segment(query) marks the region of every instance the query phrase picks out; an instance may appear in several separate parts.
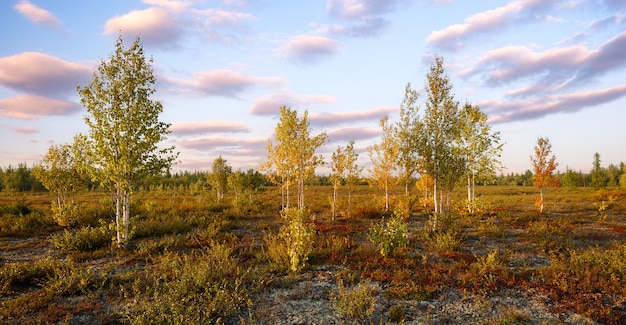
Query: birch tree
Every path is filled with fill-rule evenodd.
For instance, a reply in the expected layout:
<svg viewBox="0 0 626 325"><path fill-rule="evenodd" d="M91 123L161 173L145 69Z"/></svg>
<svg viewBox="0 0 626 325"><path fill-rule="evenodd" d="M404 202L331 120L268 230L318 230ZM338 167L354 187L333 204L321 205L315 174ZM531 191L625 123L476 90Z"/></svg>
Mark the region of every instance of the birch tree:
<svg viewBox="0 0 626 325"><path fill-rule="evenodd" d="M348 217L352 216L351 215L351 202L352 190L359 182L360 178L360 174L363 168L358 166L357 162L359 154L354 150L354 140L351 140L345 149L346 167L345 184L347 191Z"/></svg>
<svg viewBox="0 0 626 325"><path fill-rule="evenodd" d="M333 187L333 191L331 209L332 219L334 222L336 215L337 206L338 198L338 190L345 178L346 168L347 163L346 148L344 147L338 146L336 150L332 153L330 166L331 170L330 179Z"/></svg>
<svg viewBox="0 0 626 325"><path fill-rule="evenodd" d="M449 210L450 194L460 176L464 174L464 162L460 156L458 143L460 122L458 104L454 99L452 91L452 86L444 70L442 57L436 57L435 61L431 66L427 78L425 88L427 96L424 113L419 134L418 149L422 170L432 178L433 184L433 192L434 214L431 221L432 228L435 232L440 227L440 221Z"/></svg>
<svg viewBox="0 0 626 325"><path fill-rule="evenodd" d="M305 181L311 178L314 174L316 168L323 163L323 156L315 154L316 149L325 143L327 138L326 133L321 133L315 136L311 135L310 123L308 121L308 111L304 112L301 118L298 117L297 111L283 106L280 110L279 122L275 128L276 138L274 143L269 139L267 147L267 161L263 167L266 170L272 171L270 180L276 184L281 184L281 187L288 189L290 185L295 183L297 187L298 208L302 208L305 206L304 201ZM289 207L289 200L285 204ZM283 201L283 207L285 207L284 199ZM287 191L287 199L289 194Z"/></svg>
<svg viewBox="0 0 626 325"><path fill-rule="evenodd" d="M371 158L372 166L369 170L371 175L370 178L376 185L384 191L384 208L387 213L389 210L389 190L396 184L397 180L395 176L395 172L397 168L398 152L398 145L394 137L393 126L389 124L388 115L380 120L379 124L383 132L381 142L368 147L368 153Z"/></svg>
<svg viewBox="0 0 626 325"><path fill-rule="evenodd" d="M209 178L210 183L212 187L216 193L216 198L218 202L222 199L224 194L227 190L228 186L228 177L232 172L232 168L227 165L227 161L220 156L213 161L212 169L211 170L212 172Z"/></svg>
<svg viewBox="0 0 626 325"><path fill-rule="evenodd" d="M533 186L540 188L540 197L536 204L540 213L543 213L544 207L544 200L543 189L548 186L553 187L559 187L560 185L557 177L553 174L558 164L554 155L550 157L551 153L551 145L548 138L539 137L537 141L537 144L534 149L535 155L530 157L534 169L533 182Z"/></svg>
<svg viewBox="0 0 626 325"><path fill-rule="evenodd" d="M158 145L166 139L170 124L159 121L159 116L163 109L162 103L151 98L156 91L154 87L156 81L152 67L153 59L146 59L138 37L130 47L125 48L121 36L116 40L114 53L107 60L103 60L93 74L91 82L83 87L76 87L81 101L87 111L85 121L89 129L88 139L89 149L85 152L93 165L93 176L104 186L113 190L116 202L115 217L118 247L123 247L129 239L130 209L130 198L136 184L148 176L161 174L169 169L177 156L173 147L162 148Z"/></svg>
<svg viewBox="0 0 626 325"><path fill-rule="evenodd" d="M491 127L487 122L487 115L481 111L479 107L466 103L460 111L461 127L460 126L462 150L466 165L467 205L468 213L473 213L475 205L475 186L477 177L483 177L494 174L500 167L499 159L503 146L500 142L500 132L491 132Z"/></svg>
<svg viewBox="0 0 626 325"><path fill-rule="evenodd" d="M52 208L55 220L58 224L64 227L68 227L74 225L77 217L74 205L74 196L76 192L86 187L87 183L87 178L81 165L83 151L81 146L80 137L75 137L75 144L70 144L54 145L48 148L47 152L43 159L38 165L34 167L32 173L42 184L49 191L55 194L56 198Z"/></svg>
<svg viewBox="0 0 626 325"><path fill-rule="evenodd" d="M416 90L410 88L412 84L408 83L405 88L405 95L400 108L400 120L394 125L394 138L396 139L398 148L397 159L398 173L399 179L404 185L406 205L406 215L410 214L413 202L410 191L411 186L419 170L418 139L421 127L421 122L419 118L417 102L419 96Z"/></svg>

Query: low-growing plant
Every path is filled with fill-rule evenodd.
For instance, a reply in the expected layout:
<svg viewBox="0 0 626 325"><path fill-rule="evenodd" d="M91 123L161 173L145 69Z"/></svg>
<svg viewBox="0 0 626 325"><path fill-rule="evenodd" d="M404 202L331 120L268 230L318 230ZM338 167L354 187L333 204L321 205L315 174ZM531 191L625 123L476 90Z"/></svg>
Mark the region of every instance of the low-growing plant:
<svg viewBox="0 0 626 325"><path fill-rule="evenodd" d="M38 209L29 210L29 214L24 214L20 213L16 214L13 208L9 208L9 212L3 212L0 216L0 236L15 236L27 234L39 233L53 231L56 226L55 222L51 215L42 212Z"/></svg>
<svg viewBox="0 0 626 325"><path fill-rule="evenodd" d="M51 236L50 241L56 248L66 251L93 251L107 246L111 244L113 233L110 227L103 223L100 227L93 227L89 226L74 230L65 229L61 232Z"/></svg>
<svg viewBox="0 0 626 325"><path fill-rule="evenodd" d="M282 211L281 216L287 220L287 224L280 229L280 237L285 242L287 249L287 253L289 260L289 270L294 273L300 272L305 266L312 251L315 232L314 225L308 222L309 217L307 212L303 209L291 208L287 208Z"/></svg>
<svg viewBox="0 0 626 325"><path fill-rule="evenodd" d="M406 222L403 218L403 211L399 210L394 213L394 215L386 223L384 219L379 223L375 223L371 225L368 237L371 242L377 245L382 256L389 256L395 252L398 248L406 246L408 243L408 226Z"/></svg>
<svg viewBox="0 0 626 325"><path fill-rule="evenodd" d="M23 262L14 262L4 264L2 268L0 268L0 293L4 294L8 294L19 289L22 287L29 287L38 286L56 270L60 265L59 261L50 257L46 257L35 261Z"/></svg>
<svg viewBox="0 0 626 325"><path fill-rule="evenodd" d="M333 305L343 318L363 322L371 319L375 311L375 307L376 297L379 290L377 286L372 285L371 281L367 280L359 282L356 286L349 287L344 285L342 280L337 280L338 289L330 292L330 299Z"/></svg>
<svg viewBox="0 0 626 325"><path fill-rule="evenodd" d="M457 251L461 248L463 241L462 235L456 230L452 229L447 230L442 232L433 233L429 239L431 247L436 250L446 252Z"/></svg>
<svg viewBox="0 0 626 325"><path fill-rule="evenodd" d="M133 298L129 306L127 318L130 324L195 324L216 323L250 304L249 292L245 284L245 274L238 265L237 259L232 256L234 248L229 244L212 243L203 252L186 255L181 255L174 253L166 253L159 259L156 267L144 281L137 280L133 287Z"/></svg>

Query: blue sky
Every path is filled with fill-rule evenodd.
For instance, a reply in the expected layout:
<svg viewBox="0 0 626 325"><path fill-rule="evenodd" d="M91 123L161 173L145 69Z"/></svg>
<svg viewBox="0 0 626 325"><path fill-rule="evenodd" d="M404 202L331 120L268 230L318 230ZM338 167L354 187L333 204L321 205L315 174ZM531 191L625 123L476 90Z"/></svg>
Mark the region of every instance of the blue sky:
<svg viewBox="0 0 626 325"><path fill-rule="evenodd" d="M443 57L457 100L478 105L488 114L494 131L500 131L504 146L502 161L506 172L523 172L531 167L529 158L538 137L549 137L560 168L589 171L595 151L599 153L604 166L626 160L626 2L620 0L558 1L552 0L482 1L338 0L316 1L226 0L157 0L69 1L33 0L0 2L0 27L3 42L0 51L0 166L37 163L51 144L69 143L77 132L87 133L75 85L86 85L98 63L113 53L115 40L120 33L128 45L139 35L147 55L153 58L158 81L156 98L164 103L163 121L173 124L166 145L176 145L180 160L173 170L207 170L220 154L235 168L257 168L265 158L265 146L274 131L280 106L286 105L301 111L308 110L313 132L327 132L330 141L319 150L327 159L337 146L355 139L361 167L370 165L366 147L380 140L379 119L386 114L395 122L407 82L419 91L423 108L425 75L436 54Z"/></svg>

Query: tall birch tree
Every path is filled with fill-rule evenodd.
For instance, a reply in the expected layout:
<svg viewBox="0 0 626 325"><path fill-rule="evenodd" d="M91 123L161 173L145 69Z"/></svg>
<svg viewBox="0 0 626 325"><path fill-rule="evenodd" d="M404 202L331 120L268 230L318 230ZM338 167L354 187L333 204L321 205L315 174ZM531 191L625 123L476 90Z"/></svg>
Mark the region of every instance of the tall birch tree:
<svg viewBox="0 0 626 325"><path fill-rule="evenodd" d="M479 107L466 103L460 111L461 126L460 129L461 135L460 139L462 148L462 153L465 159L466 167L467 203L468 213L473 213L475 205L475 186L477 178L495 174L500 167L499 159L503 146L500 142L500 132L492 132L486 114L481 111Z"/></svg>
<svg viewBox="0 0 626 325"><path fill-rule="evenodd" d="M440 226L440 219L445 218L447 212L449 212L450 194L458 180L464 173L464 162L459 153L458 140L460 136L459 131L460 122L458 103L454 98L450 81L444 70L444 63L442 57L436 57L435 62L430 67L425 86L427 96L424 113L419 134L418 149L422 170L432 178L433 190L434 214L431 221L432 230L437 231Z"/></svg>
<svg viewBox="0 0 626 325"><path fill-rule="evenodd" d="M397 180L395 173L397 169L398 151L398 144L394 137L393 127L389 122L387 115L380 120L379 124L383 132L380 144L374 144L368 147L368 152L373 166L369 170L371 175L370 178L376 185L384 191L384 208L387 213L389 210L389 191L396 184Z"/></svg>
<svg viewBox="0 0 626 325"><path fill-rule="evenodd" d="M418 138L421 127L421 122L418 113L419 108L417 105L418 95L417 91L411 88L411 84L409 82L405 88L405 95L400 108L400 120L394 125L394 136L397 142L398 149L397 160L399 181L403 183L404 187L407 213L410 213L413 204L410 190L418 172L419 168L418 143Z"/></svg>
<svg viewBox="0 0 626 325"><path fill-rule="evenodd" d="M82 103L88 112L84 120L89 128L88 140L89 148L85 153L93 165L93 175L102 185L111 189L114 193L116 204L115 210L116 214L117 245L122 248L129 240L130 208L130 198L136 184L148 176L161 174L169 170L177 156L173 147L162 148L158 145L166 139L170 124L159 121L159 116L163 109L162 103L152 98L156 91L154 86L156 81L152 67L153 60L145 58L143 48L138 37L128 48L124 47L123 40L120 36L115 43L115 50L108 60L103 60L93 74L92 80L86 85L76 87Z"/></svg>
<svg viewBox="0 0 626 325"><path fill-rule="evenodd" d="M299 118L296 110L282 106L280 110L279 122L275 129L276 138L275 143L269 140L267 147L267 161L262 167L266 170L271 171L270 180L276 184L280 184L283 189L288 189L290 185L295 183L297 187L298 209L305 207L304 201L305 181L309 179L314 175L315 169L323 163L323 157L320 155L316 155L316 149L326 142L327 136L324 132L314 136L311 133L310 124L308 121L308 111L304 112L301 118ZM286 206L290 206L288 200ZM283 201L283 207L285 207L284 199ZM287 191L287 199L289 194Z"/></svg>

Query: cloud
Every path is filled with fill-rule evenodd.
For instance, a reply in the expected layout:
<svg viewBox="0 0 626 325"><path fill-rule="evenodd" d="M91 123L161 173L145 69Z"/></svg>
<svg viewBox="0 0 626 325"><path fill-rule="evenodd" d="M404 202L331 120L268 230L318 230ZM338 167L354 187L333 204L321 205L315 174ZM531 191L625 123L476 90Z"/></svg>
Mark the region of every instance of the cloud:
<svg viewBox="0 0 626 325"><path fill-rule="evenodd" d="M180 25L175 18L171 16L167 10L162 8L152 7L142 10L134 10L126 14L109 19L105 24L104 31L104 35L116 35L121 33L126 39L133 39L139 36L145 44L163 48L175 48L182 37L183 33L179 27Z"/></svg>
<svg viewBox="0 0 626 325"><path fill-rule="evenodd" d="M311 35L299 35L290 38L288 42L277 50L279 56L296 62L305 63L318 63L322 58L337 54L341 51L342 45L338 42L326 37Z"/></svg>
<svg viewBox="0 0 626 325"><path fill-rule="evenodd" d="M87 80L90 76L92 71L90 67L76 63L67 62L53 56L47 54L36 52L25 52L16 55L0 58L0 85L19 91L35 93L45 95L56 95L73 93L77 83L81 83Z"/></svg>
<svg viewBox="0 0 626 325"><path fill-rule="evenodd" d="M465 72L462 76L483 75L486 86L498 86L504 84L509 84L524 79L532 79L534 83L530 86L510 92L508 96L527 96L547 91L561 91L568 88L592 82L599 76L618 70L626 66L626 58L623 54L626 49L626 31L593 50L581 45L550 49L543 52L536 52L524 46L510 46L490 51L481 58L473 69Z"/></svg>
<svg viewBox="0 0 626 325"><path fill-rule="evenodd" d="M265 86L279 84L284 82L281 78L273 77L257 77L227 70L216 70L212 71L194 72L192 81L170 79L169 82L187 88L204 95L213 96L219 96L236 98L239 94L252 87L261 85Z"/></svg>
<svg viewBox="0 0 626 325"><path fill-rule="evenodd" d="M41 116L58 115L70 115L82 110L82 108L79 104L63 100L44 97L35 95L26 94L10 98L0 99L0 116L19 119L30 120L38 120Z"/></svg>
<svg viewBox="0 0 626 325"><path fill-rule="evenodd" d="M14 8L28 19L33 22L37 24L41 25L47 28L58 29L62 27L61 21L54 15L48 11L37 6L33 4L26 0L22 0L16 4Z"/></svg>
<svg viewBox="0 0 626 325"><path fill-rule="evenodd" d="M385 106L363 111L351 111L339 112L317 113L309 113L309 119L312 125L322 126L335 125L347 123L352 123L366 121L379 121L384 116L394 112L398 111L398 107L392 107Z"/></svg>
<svg viewBox="0 0 626 325"><path fill-rule="evenodd" d="M336 99L333 97L322 95L305 95L286 93L280 93L256 99L248 111L249 114L259 116L278 116L280 113L280 107L285 106L289 107L300 106L309 106L317 104L322 104L335 103Z"/></svg>
<svg viewBox="0 0 626 325"><path fill-rule="evenodd" d="M556 4L555 0L518 0L501 7L476 14L469 17L461 24L452 25L438 31L434 31L427 37L427 41L440 48L453 51L462 48L469 39L479 34L494 32L499 32L518 23L530 20L540 20L551 19L550 15L542 14Z"/></svg>
<svg viewBox="0 0 626 325"><path fill-rule="evenodd" d="M345 19L354 20L358 20L369 17L382 15L394 11L401 3L405 3L407 1L399 0L329 0L326 7L327 11L333 15Z"/></svg>
<svg viewBox="0 0 626 325"><path fill-rule="evenodd" d="M187 7L194 3L192 2L194 1L178 0L143 0L144 3L165 8L171 11L176 12L181 12L185 11Z"/></svg>
<svg viewBox="0 0 626 325"><path fill-rule="evenodd" d="M514 101L503 102L499 100L492 100L478 103L479 106L483 107L488 115L491 123L500 123L516 121L537 119L552 114L564 112L570 113L607 103L626 96L626 83L612 88L548 96L540 98L533 98Z"/></svg>
<svg viewBox="0 0 626 325"><path fill-rule="evenodd" d="M242 22L245 21L255 20L257 18L253 15L248 13L241 12L211 9L206 9L204 10L192 10L193 13L199 16L206 17L205 22L208 26L222 27L239 28L242 26Z"/></svg>
<svg viewBox="0 0 626 325"><path fill-rule="evenodd" d="M30 134L37 133L38 131L37 129L24 127L16 127L12 129L14 132L24 134Z"/></svg>
<svg viewBox="0 0 626 325"><path fill-rule="evenodd" d="M370 37L379 36L390 25L390 21L382 16L394 11L398 8L409 3L409 1L401 0L329 0L326 7L327 11L330 15L352 23L349 27L333 28L334 32L338 32L342 35L350 37Z"/></svg>
<svg viewBox="0 0 626 325"><path fill-rule="evenodd" d="M258 154L265 151L265 146L268 140L267 138L253 138L243 139L231 137L208 137L204 138L177 140L171 141L176 145L187 149L191 149L203 151L207 151L228 150L227 153L234 155L243 155Z"/></svg>
<svg viewBox="0 0 626 325"><path fill-rule="evenodd" d="M182 122L173 122L170 129L174 135L196 135L214 133L246 133L250 131L247 125L243 123L224 121L184 121Z"/></svg>
<svg viewBox="0 0 626 325"><path fill-rule="evenodd" d="M375 138L379 137L383 132L379 129L372 128L354 127L350 127L348 128L344 128L332 130L327 132L328 140L333 143L338 142L347 142L351 140L363 140Z"/></svg>

